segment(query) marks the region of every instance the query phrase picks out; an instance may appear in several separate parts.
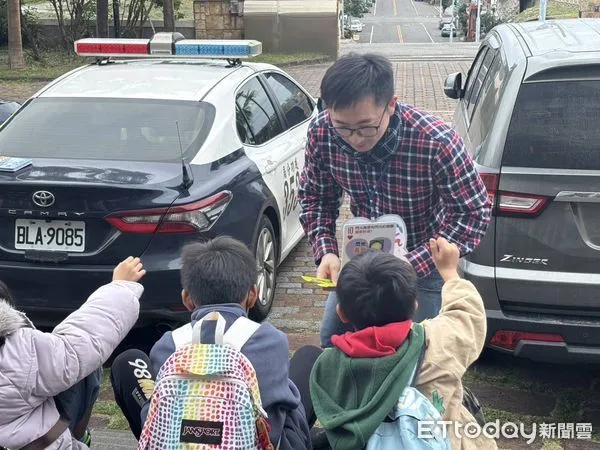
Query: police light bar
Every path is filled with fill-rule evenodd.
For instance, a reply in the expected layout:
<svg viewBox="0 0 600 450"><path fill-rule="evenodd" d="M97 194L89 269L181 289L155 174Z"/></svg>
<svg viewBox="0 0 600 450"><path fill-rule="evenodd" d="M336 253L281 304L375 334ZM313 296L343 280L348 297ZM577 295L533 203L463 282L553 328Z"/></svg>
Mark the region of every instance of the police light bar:
<svg viewBox="0 0 600 450"><path fill-rule="evenodd" d="M255 40L216 40L186 39L179 33L160 32L155 34L152 39L87 38L78 40L74 43L75 51L79 56L109 57L151 57L174 58L209 58L232 59L250 58L262 54L262 43Z"/></svg>

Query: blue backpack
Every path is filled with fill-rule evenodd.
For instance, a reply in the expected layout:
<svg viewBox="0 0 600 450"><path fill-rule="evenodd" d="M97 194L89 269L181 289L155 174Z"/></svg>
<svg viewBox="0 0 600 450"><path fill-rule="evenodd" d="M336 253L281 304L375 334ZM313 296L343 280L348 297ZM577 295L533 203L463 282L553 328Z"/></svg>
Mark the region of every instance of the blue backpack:
<svg viewBox="0 0 600 450"><path fill-rule="evenodd" d="M425 351L425 344L423 347L419 359L413 371L410 384L403 391L398 401L386 418L369 439L365 450L400 450L404 449L417 450L451 450L451 444L447 436L443 436L443 427L435 427L436 422L442 420L441 414L436 408L421 392L416 389L416 379L421 367ZM419 437L419 421L427 421L426 426L422 426L421 432L423 436Z"/></svg>

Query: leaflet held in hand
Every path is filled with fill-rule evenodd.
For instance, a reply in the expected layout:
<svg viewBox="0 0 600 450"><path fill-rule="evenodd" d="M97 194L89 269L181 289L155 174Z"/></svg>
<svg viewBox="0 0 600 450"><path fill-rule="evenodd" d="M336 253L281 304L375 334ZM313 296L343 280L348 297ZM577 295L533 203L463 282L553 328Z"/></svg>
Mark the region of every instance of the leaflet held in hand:
<svg viewBox="0 0 600 450"><path fill-rule="evenodd" d="M383 251L392 254L397 257L402 258L408 253L406 246L407 236L407 231L405 222L400 216L391 214L381 216L373 221L362 217L352 218L345 223L343 228L342 267L352 258L368 251Z"/></svg>

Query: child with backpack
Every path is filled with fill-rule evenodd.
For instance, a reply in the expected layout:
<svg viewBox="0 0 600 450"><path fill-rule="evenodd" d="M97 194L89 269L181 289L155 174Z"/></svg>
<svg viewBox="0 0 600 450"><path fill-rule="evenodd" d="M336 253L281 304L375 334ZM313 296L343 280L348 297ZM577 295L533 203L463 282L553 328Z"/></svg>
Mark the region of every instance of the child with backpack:
<svg viewBox="0 0 600 450"><path fill-rule="evenodd" d="M246 317L258 298L256 260L244 243L227 236L221 236L209 241L188 244L182 251L181 281L183 288L181 295L183 304L191 313L191 323L164 334L151 350L149 359L142 351L131 349L116 357L112 369L112 382L116 400L128 420L133 433L139 440L139 448L175 448L184 443L200 445L194 448L273 448L296 450L311 449L310 426L315 420L308 388L310 371L321 350L311 346L298 350L290 363L287 336L268 323L259 324Z"/></svg>
<svg viewBox="0 0 600 450"><path fill-rule="evenodd" d="M314 365L310 381L310 390L315 412L333 449L469 449L496 449L496 442L480 432L477 437L466 438L464 426L471 436L474 428L482 425L478 411L467 409L462 378L467 369L478 357L483 348L486 334L486 319L483 301L472 283L459 277L457 269L460 255L457 246L440 237L430 240L431 251L437 268L444 281L441 310L437 317L418 324L411 321L418 306L416 273L408 262L383 252L368 252L349 261L341 271L336 288L338 299L337 312L341 320L352 325L357 331L331 337L333 347L325 350ZM444 427L435 421L452 421Z"/></svg>
<svg viewBox="0 0 600 450"><path fill-rule="evenodd" d="M25 315L14 307L10 293L3 282L0 286L0 359L0 447L27 450L50 449L83 449L89 446L90 436L86 426L99 391L102 366L136 323L139 312L139 299L143 292L143 286L137 282L146 274L139 258L129 257L114 268L112 282L97 289L80 308L71 314L49 333L37 330Z"/></svg>

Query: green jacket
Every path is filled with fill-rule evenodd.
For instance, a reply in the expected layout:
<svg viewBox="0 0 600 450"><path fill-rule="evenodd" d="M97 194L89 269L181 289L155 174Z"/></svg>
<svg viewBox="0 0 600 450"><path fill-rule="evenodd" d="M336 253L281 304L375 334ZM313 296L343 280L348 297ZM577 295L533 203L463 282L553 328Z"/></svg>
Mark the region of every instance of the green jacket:
<svg viewBox="0 0 600 450"><path fill-rule="evenodd" d="M333 450L340 449L346 450L364 448L368 440L390 412L404 389L409 383L414 368L418 361L424 341L424 331L422 325L414 324L406 340L393 355L375 358L351 358L337 348L327 348L317 360L310 376L310 391L316 416L325 430Z"/></svg>

